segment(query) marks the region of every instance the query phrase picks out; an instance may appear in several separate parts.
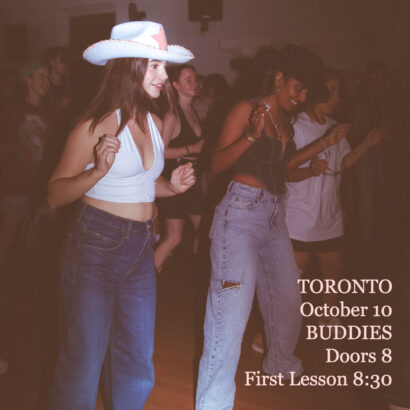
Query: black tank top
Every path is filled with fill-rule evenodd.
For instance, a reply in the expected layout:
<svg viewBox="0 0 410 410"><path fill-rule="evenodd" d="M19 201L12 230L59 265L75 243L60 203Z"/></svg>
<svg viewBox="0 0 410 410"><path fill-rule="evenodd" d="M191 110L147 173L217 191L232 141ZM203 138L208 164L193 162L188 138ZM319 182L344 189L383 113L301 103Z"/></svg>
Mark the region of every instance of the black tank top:
<svg viewBox="0 0 410 410"><path fill-rule="evenodd" d="M179 104L176 104L177 110L180 121L180 132L177 137L171 140L169 144L169 148L178 148L183 147L194 144L200 141L201 137L196 135L194 131L191 127L182 109ZM175 159L167 159L165 163L164 176L169 177L173 169L182 164L188 162L197 161L194 159L186 160L183 158L179 158ZM185 156L191 157L198 158L200 154L194 153ZM199 116L194 109L194 112L199 121Z"/></svg>
<svg viewBox="0 0 410 410"><path fill-rule="evenodd" d="M180 121L180 131L179 135L170 141L169 146L171 148L177 148L197 143L201 137L196 135L194 131L191 127L187 120L183 111L179 104L177 104L177 108L178 114ZM193 111L199 120L199 118L195 110ZM193 154L188 156L193 156Z"/></svg>
<svg viewBox="0 0 410 410"><path fill-rule="evenodd" d="M263 128L261 137L254 142L247 151L242 154L238 159L233 166L234 173L248 175L254 177L260 181L268 192L274 195L282 195L286 192L286 187L285 183L286 179L287 164L294 155L296 151L296 147L293 139L288 140L282 152L282 143L278 137L269 137ZM256 108L257 104L256 100L251 100L252 105ZM289 124L288 119L284 118L285 124ZM286 116L283 113L281 115Z"/></svg>

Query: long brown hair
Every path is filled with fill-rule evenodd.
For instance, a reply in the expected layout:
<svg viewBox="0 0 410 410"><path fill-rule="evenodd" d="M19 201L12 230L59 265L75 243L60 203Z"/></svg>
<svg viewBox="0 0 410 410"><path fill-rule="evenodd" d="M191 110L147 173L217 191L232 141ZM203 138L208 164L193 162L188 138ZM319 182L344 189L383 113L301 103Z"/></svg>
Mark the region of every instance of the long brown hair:
<svg viewBox="0 0 410 410"><path fill-rule="evenodd" d="M178 82L180 78L181 74L184 69L189 69L193 71L196 76L196 70L193 65L187 64L179 64L181 65L176 65L172 67L168 70L169 78L168 89L167 91L171 93L171 98L169 106L169 111L173 112L178 117L178 111L177 106L179 103L179 97L178 93L173 84L174 82Z"/></svg>
<svg viewBox="0 0 410 410"><path fill-rule="evenodd" d="M134 117L137 124L142 131L145 132L145 120L148 112L152 112L157 113L158 109L153 99L148 95L143 86L143 81L148 65L148 59L138 58L123 58L108 60L104 70L103 76L97 93L81 120L87 120L92 119L90 130L94 131L97 125L117 109L121 110L121 120L117 131L116 136L123 130L129 120Z"/></svg>

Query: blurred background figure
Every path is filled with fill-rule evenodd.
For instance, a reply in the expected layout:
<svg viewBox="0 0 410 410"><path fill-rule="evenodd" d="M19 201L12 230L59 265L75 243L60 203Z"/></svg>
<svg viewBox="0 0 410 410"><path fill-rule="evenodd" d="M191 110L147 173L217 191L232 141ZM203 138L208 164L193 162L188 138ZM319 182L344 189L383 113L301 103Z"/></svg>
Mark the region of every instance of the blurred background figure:
<svg viewBox="0 0 410 410"><path fill-rule="evenodd" d="M70 85L70 73L71 69L70 64L70 52L68 48L59 46L45 49L42 56L44 62L47 66L49 71L50 86L49 95L51 105L59 112L65 111L70 107L72 100Z"/></svg>
<svg viewBox="0 0 410 410"><path fill-rule="evenodd" d="M217 101L221 96L226 95L228 88L228 84L224 76L220 74L215 73L207 75L203 80L202 83L199 87L200 93L193 99L193 104L202 122L206 119L209 110L216 100Z"/></svg>
<svg viewBox="0 0 410 410"><path fill-rule="evenodd" d="M11 244L17 239L17 235L23 223L33 212L33 203L38 201L33 198L42 197L45 201L44 187L38 186L38 173L46 147L50 140L50 129L54 114L46 99L49 89L49 74L45 65L38 63L28 63L20 69L20 77L25 87L25 93L13 103L6 107L1 114L1 120L4 128L0 142L0 264L4 263L7 252Z"/></svg>
<svg viewBox="0 0 410 410"><path fill-rule="evenodd" d="M353 203L349 207L354 209L355 219L351 221L357 241L355 248L358 254L357 265L355 270L364 274L371 269L371 254L377 244L379 238L390 235L389 198L392 194L390 190L387 159L388 159L390 136L384 142L364 155L361 161L356 164L354 171L354 194ZM363 78L354 104L352 108L352 129L348 138L353 149L363 142L369 131L376 128L381 129L386 136L391 134L393 123L395 102L395 95L387 65L382 62L370 62L365 69Z"/></svg>
<svg viewBox="0 0 410 410"><path fill-rule="evenodd" d="M193 162L196 171L197 181L200 180L200 173L198 159L204 143L200 118L193 105L193 100L198 92L197 74L194 67L190 65L181 65L169 70L169 78L174 91L174 101L164 118L163 132L162 136L166 147L164 155L166 161L165 165L164 176L168 178L172 169L179 164L187 162ZM160 271L168 255L181 243L184 225L187 218L191 221L195 232L195 238L192 248L195 256L197 252L197 233L204 205L204 194L198 181L193 187L184 194L173 197L161 199L160 204L160 216L165 218L165 237L155 250L155 265Z"/></svg>
<svg viewBox="0 0 410 410"><path fill-rule="evenodd" d="M340 77L341 85L341 99L335 111L331 116L339 122L347 122L351 123L352 119L352 108L357 95L358 90L360 83L360 72L356 70L345 68L345 69L338 71Z"/></svg>

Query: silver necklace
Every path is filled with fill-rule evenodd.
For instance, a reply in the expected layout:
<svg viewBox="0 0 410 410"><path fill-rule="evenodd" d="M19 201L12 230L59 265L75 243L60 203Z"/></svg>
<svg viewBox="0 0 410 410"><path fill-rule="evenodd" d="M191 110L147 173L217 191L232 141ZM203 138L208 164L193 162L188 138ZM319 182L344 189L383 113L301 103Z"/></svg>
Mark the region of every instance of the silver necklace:
<svg viewBox="0 0 410 410"><path fill-rule="evenodd" d="M263 102L266 108L270 119L275 129L277 135L280 140L281 135L282 125L282 117L280 114L280 124L278 125L274 120L271 112L271 108L269 104L266 103L264 99L262 99Z"/></svg>

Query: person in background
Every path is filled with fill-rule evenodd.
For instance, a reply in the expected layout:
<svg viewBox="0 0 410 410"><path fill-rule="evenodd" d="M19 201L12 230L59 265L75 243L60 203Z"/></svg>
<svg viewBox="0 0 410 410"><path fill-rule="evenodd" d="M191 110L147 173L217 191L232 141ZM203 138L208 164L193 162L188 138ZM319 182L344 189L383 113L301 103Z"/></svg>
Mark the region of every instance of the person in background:
<svg viewBox="0 0 410 410"><path fill-rule="evenodd" d="M50 89L49 93L50 101L54 109L58 112L63 112L69 109L72 102L70 84L70 53L68 48L59 46L46 49L43 53L42 58L49 70L50 76Z"/></svg>
<svg viewBox="0 0 410 410"><path fill-rule="evenodd" d="M316 157L301 166L288 172L288 192L286 212L286 222L295 253L296 262L302 274L306 273L312 256L315 256L324 279L340 280L342 271L342 250L344 230L343 225L343 216L339 191L343 172L350 168L369 150L380 142L384 135L381 129L374 129L369 132L361 143L352 150L347 140L343 139L331 147L327 147ZM297 115L294 125L295 134L293 139L297 149L299 150L319 140L338 124L330 117L334 112L340 100L341 79L335 70L325 69L323 75L323 80L330 94L328 102L319 102L312 97L308 97L306 109ZM336 325L341 323L338 317L325 317L319 321L323 325ZM324 302L331 306L337 304L337 294L328 293L324 295Z"/></svg>
<svg viewBox="0 0 410 410"><path fill-rule="evenodd" d="M103 394L108 408L123 409L142 409L154 383L153 353L156 298L156 278L153 254L153 217L155 196L172 196L186 191L195 181L191 164L180 166L172 172L170 182L160 176L164 163L164 144L161 137L162 126L154 99L158 98L167 79L166 62L185 63L193 58L192 53L181 46L168 46L162 24L144 21L119 24L113 27L110 39L97 42L86 49L83 56L89 63L104 66L102 81L96 96L68 137L61 159L49 182L48 200L52 208L78 201L61 258L60 273L61 346L47 408L51 410L95 409L100 374L104 363Z"/></svg>
<svg viewBox="0 0 410 410"><path fill-rule="evenodd" d="M197 74L196 76L197 78L197 93L195 97L194 96L193 101L192 103L199 117L201 122L203 122L206 114L207 105L206 102L205 77L206 76Z"/></svg>
<svg viewBox="0 0 410 410"><path fill-rule="evenodd" d="M392 184L389 180L389 173L388 158L390 149L391 133L394 122L394 109L396 101L395 90L391 82L389 69L385 63L376 61L370 63L366 66L362 83L360 87L353 107L352 118L352 129L348 138L353 149L362 143L370 131L374 129L382 129L385 135L384 141L372 150L368 151L356 165L352 171L354 175L354 194L351 207L355 209L355 220L354 233L356 237L355 246L357 253L355 271L368 276L375 267L380 268L381 259L374 257L375 252L382 243L383 253L390 253L389 245L392 241L382 240L392 235L391 228L392 223L389 213L389 199L392 195Z"/></svg>
<svg viewBox="0 0 410 410"><path fill-rule="evenodd" d="M228 84L224 76L217 73L207 75L203 80L202 89L202 93L195 98L194 97L193 104L202 122L206 120L207 115L214 102L220 98L226 95L228 91Z"/></svg>
<svg viewBox="0 0 410 410"><path fill-rule="evenodd" d="M194 162L198 180L199 176L198 160L204 141L201 137L202 129L200 120L192 102L198 91L196 72L193 66L189 65L175 66L170 73L170 81L175 93L175 98L170 110L165 114L163 134L165 148L165 155L166 162L164 175L169 176L170 170L180 163L189 162ZM166 198L160 201L160 216L165 218L165 237L155 250L155 264L158 270L161 270L166 259L182 240L182 234L186 218L191 221L195 232L195 238L193 246L193 254L197 254L197 233L200 222L204 204L204 194L198 181L194 187L182 195L171 198Z"/></svg>
<svg viewBox="0 0 410 410"><path fill-rule="evenodd" d="M20 78L25 86L24 96L5 108L1 114L1 122L4 126L0 141L0 265L4 264L7 252L14 240L15 241L24 221L32 214L33 198L38 196L41 188L37 186L37 175L47 146L50 140L50 128L53 121L53 112L46 99L49 89L49 76L47 68L42 64L33 62L25 65L19 70Z"/></svg>

